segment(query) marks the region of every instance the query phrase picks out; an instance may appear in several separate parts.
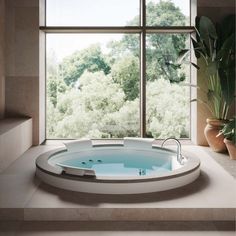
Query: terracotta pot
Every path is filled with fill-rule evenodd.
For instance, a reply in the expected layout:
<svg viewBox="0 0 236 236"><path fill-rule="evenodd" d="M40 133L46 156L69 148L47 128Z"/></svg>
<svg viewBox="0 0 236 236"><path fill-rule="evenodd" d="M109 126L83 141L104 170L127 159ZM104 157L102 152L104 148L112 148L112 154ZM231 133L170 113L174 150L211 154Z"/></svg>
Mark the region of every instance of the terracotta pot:
<svg viewBox="0 0 236 236"><path fill-rule="evenodd" d="M204 133L208 143L211 149L216 152L226 152L226 146L224 142L224 137L222 134L218 136L220 130L221 130L224 123L224 121L222 120L212 119L208 118L207 120L207 124L204 130Z"/></svg>
<svg viewBox="0 0 236 236"><path fill-rule="evenodd" d="M228 150L229 154L231 160L236 160L236 148L235 144L231 141L225 138L224 140L224 144L225 143Z"/></svg>

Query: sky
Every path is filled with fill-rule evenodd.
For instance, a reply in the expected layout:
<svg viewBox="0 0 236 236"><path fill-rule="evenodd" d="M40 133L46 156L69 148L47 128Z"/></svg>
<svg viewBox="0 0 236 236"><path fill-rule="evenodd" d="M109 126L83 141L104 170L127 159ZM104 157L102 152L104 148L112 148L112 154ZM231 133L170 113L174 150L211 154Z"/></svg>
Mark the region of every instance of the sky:
<svg viewBox="0 0 236 236"><path fill-rule="evenodd" d="M111 26L125 26L129 20L133 19L137 15L139 14L139 0L47 0L47 26L58 26L56 25L64 26L68 25L71 26L102 26L106 25ZM112 40L118 40L123 36L120 34L114 34L110 35L104 34L94 37L91 35L59 34L47 34L47 51L54 50L59 61L63 58L73 53L74 51L79 50L97 42L101 42L101 46L105 49L106 43ZM172 0L181 10L186 16L189 16L189 0ZM148 4L149 1L158 2L161 0L146 0Z"/></svg>
<svg viewBox="0 0 236 236"><path fill-rule="evenodd" d="M131 19L139 13L139 0L58 0L47 0L47 25L62 25L79 26L102 26L106 25L115 26L122 26L126 25L127 21Z"/></svg>

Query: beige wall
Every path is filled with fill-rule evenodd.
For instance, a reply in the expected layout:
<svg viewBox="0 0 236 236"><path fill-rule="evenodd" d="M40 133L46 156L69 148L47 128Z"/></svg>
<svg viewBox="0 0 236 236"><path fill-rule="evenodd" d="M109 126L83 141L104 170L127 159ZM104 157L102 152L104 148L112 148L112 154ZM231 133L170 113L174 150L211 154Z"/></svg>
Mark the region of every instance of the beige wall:
<svg viewBox="0 0 236 236"><path fill-rule="evenodd" d="M224 1L220 0L198 0L197 15L199 16L203 16L201 15L207 16L213 20L215 22L219 21L225 16L229 14L235 14L235 0L228 0ZM207 142L204 136L204 130L206 123L206 118L210 116L210 114L208 111L202 104L198 103L197 106L197 132L196 143L200 145L207 145ZM197 73L198 81L197 79L199 87L204 86L204 78L205 74L204 71L200 69ZM201 91L199 89L197 97L202 97ZM198 63L201 68L201 63L199 60Z"/></svg>
<svg viewBox="0 0 236 236"><path fill-rule="evenodd" d="M198 16L204 15L210 17L212 20L216 22L220 20L225 16L229 14L235 14L235 0L198 0Z"/></svg>
<svg viewBox="0 0 236 236"><path fill-rule="evenodd" d="M5 108L5 58L4 54L5 48L5 0L0 0L0 118L1 120L4 116Z"/></svg>
<svg viewBox="0 0 236 236"><path fill-rule="evenodd" d="M6 115L11 117L20 115L32 117L33 119L33 144L37 145L43 141L44 137L40 131L44 132L44 128L40 129L39 120L40 103L39 94L40 85L39 80L39 0L8 0L6 3L6 67Z"/></svg>

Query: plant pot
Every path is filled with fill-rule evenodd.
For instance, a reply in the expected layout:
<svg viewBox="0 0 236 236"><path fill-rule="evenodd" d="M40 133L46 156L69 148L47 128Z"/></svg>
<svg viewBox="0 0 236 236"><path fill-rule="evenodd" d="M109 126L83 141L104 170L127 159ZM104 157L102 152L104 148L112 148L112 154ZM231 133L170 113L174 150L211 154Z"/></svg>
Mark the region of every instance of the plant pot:
<svg viewBox="0 0 236 236"><path fill-rule="evenodd" d="M224 141L224 137L222 134L218 136L220 130L221 130L224 123L224 121L222 120L208 118L206 121L207 121L207 124L204 130L204 133L208 143L211 149L216 152L226 152L227 149L225 144Z"/></svg>
<svg viewBox="0 0 236 236"><path fill-rule="evenodd" d="M231 141L225 138L224 141L224 142L226 145L229 155L231 160L236 160L236 148L235 144Z"/></svg>

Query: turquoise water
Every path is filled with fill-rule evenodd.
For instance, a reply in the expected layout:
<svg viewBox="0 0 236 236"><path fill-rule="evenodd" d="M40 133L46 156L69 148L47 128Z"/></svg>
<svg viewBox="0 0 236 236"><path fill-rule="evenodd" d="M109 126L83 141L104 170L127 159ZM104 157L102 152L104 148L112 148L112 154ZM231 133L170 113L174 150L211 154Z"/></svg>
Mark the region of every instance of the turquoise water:
<svg viewBox="0 0 236 236"><path fill-rule="evenodd" d="M104 176L132 176L147 175L151 175L159 173L163 173L171 171L171 162L172 156L167 154L161 154L155 151L119 150L98 150L94 151L91 151L74 153L70 155L66 154L57 160L56 165L67 166L75 168L85 168L94 170L97 176L101 175Z"/></svg>

